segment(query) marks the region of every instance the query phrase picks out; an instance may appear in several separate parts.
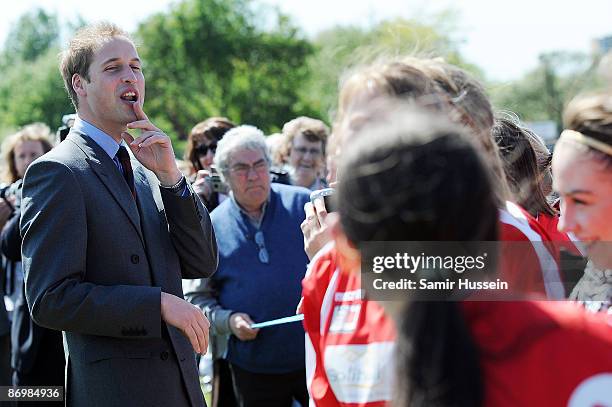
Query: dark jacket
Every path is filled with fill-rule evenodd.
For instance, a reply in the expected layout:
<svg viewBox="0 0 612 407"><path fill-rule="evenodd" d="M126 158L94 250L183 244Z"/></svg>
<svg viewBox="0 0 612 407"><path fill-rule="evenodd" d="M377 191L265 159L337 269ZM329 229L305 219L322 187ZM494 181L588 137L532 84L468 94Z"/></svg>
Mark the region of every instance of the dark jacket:
<svg viewBox="0 0 612 407"><path fill-rule="evenodd" d="M193 349L186 337L179 330L161 321L161 291L183 298L180 279L209 277L217 267L217 246L208 213L190 186L188 196L182 197L162 188L154 175L132 158L136 196L135 201L120 171L105 151L91 138L73 129L65 141L29 166L24 179L21 226L23 266L26 278L26 294L32 317L40 325L64 331L68 356L66 397L68 406L201 406L205 404L199 382Z"/></svg>

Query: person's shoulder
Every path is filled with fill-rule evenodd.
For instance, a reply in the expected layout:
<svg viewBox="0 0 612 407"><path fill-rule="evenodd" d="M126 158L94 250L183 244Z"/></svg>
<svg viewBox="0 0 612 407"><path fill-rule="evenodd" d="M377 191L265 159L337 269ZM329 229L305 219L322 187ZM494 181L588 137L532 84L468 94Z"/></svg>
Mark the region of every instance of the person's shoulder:
<svg viewBox="0 0 612 407"><path fill-rule="evenodd" d="M278 194L283 200L298 201L303 205L305 203L309 200L310 192L308 189L303 187L283 184L272 183L271 188L272 192Z"/></svg>
<svg viewBox="0 0 612 407"><path fill-rule="evenodd" d="M55 146L48 152L37 159L36 161L47 161L59 163L62 163L70 167L75 165L75 163L81 163L86 156L82 148L79 147L78 144L74 138L70 138L63 141Z"/></svg>
<svg viewBox="0 0 612 407"><path fill-rule="evenodd" d="M69 139L65 139L49 151L31 163L28 168L24 177L24 187L36 183L52 182L56 184L63 180L66 182L73 182L82 179L88 179L91 175L91 166L83 149L79 147L77 143Z"/></svg>
<svg viewBox="0 0 612 407"><path fill-rule="evenodd" d="M612 350L612 317L604 314L593 314L588 312L575 303L561 301L531 300L518 301L496 301L487 303L482 301L467 301L462 303L466 315L472 327L472 331L480 345L490 350L511 349L516 353L540 346L547 347L552 353L553 347L559 347L564 353L563 347L573 343L572 350L578 343L582 347ZM612 364L612 358L608 361Z"/></svg>
<svg viewBox="0 0 612 407"><path fill-rule="evenodd" d="M313 291L322 289L326 289L333 275L336 271L338 267L337 260L337 252L334 243L330 242L318 251L310 262L305 276L303 280L303 287L305 291Z"/></svg>
<svg viewBox="0 0 612 407"><path fill-rule="evenodd" d="M325 296L333 282L335 276L341 274L338 269L336 258L336 251L333 242L322 248L315 256L310 263L306 274L302 282L302 290L303 306L302 310L305 316L305 324L307 328L311 328L313 324L318 328L319 313L323 305Z"/></svg>
<svg viewBox="0 0 612 407"><path fill-rule="evenodd" d="M565 334L580 337L587 338L607 344L611 352L612 350L612 315L604 313L591 313L586 310L577 303L569 302L541 301L534 301L532 304L532 309L538 309L549 318L554 321Z"/></svg>
<svg viewBox="0 0 612 407"><path fill-rule="evenodd" d="M548 234L535 218L524 209L514 202L507 201L504 209L500 209L500 219L502 236L502 240L519 241L549 241L551 240Z"/></svg>
<svg viewBox="0 0 612 407"><path fill-rule="evenodd" d="M53 149L35 160L31 163L26 172L24 179L26 180L34 174L47 175L70 172L71 168L71 161L67 155L61 153L54 149Z"/></svg>
<svg viewBox="0 0 612 407"><path fill-rule="evenodd" d="M214 225L219 222L225 221L232 214L230 214L232 207L232 203L230 197L222 202L213 210L210 213L211 220Z"/></svg>

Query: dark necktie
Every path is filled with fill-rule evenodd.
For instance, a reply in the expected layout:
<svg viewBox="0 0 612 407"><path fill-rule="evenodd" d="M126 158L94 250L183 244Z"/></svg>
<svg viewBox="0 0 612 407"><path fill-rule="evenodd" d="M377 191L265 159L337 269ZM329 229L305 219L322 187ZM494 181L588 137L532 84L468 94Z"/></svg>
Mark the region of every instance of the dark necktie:
<svg viewBox="0 0 612 407"><path fill-rule="evenodd" d="M123 175L129 187L131 192L134 199L136 199L136 193L135 189L133 172L131 167L130 158L129 154L127 150L124 146L120 146L118 151L116 155L122 167L123 171Z"/></svg>

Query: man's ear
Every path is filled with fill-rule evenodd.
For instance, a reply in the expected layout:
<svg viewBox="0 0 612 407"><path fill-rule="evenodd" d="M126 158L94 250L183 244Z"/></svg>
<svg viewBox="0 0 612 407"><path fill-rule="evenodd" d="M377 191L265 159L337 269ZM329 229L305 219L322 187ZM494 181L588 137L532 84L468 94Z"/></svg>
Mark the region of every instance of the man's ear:
<svg viewBox="0 0 612 407"><path fill-rule="evenodd" d="M84 87L86 80L82 78L79 74L75 73L71 78L72 82L72 87L76 94L83 97L88 95L87 94L85 87Z"/></svg>

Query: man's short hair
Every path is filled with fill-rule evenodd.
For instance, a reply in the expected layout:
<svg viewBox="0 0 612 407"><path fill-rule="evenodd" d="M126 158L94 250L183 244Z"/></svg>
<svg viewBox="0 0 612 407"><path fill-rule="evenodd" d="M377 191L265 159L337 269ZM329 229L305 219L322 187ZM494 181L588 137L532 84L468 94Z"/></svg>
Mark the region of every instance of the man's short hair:
<svg viewBox="0 0 612 407"><path fill-rule="evenodd" d="M232 154L238 151L243 150L260 151L269 166L270 164L270 159L268 150L263 132L259 129L253 126L247 125L241 125L228 131L218 143L217 150L214 159L214 163L221 173L222 177L226 180L229 173L230 162Z"/></svg>
<svg viewBox="0 0 612 407"><path fill-rule="evenodd" d="M87 81L90 81L89 70L94 54L107 42L116 37L124 37L132 41L127 32L123 30L114 24L106 22L102 22L92 25L86 26L78 30L70 42L67 49L61 53L59 69L62 75L65 87L76 109L78 109L78 100L77 95L72 86L72 78L74 74L78 74Z"/></svg>

